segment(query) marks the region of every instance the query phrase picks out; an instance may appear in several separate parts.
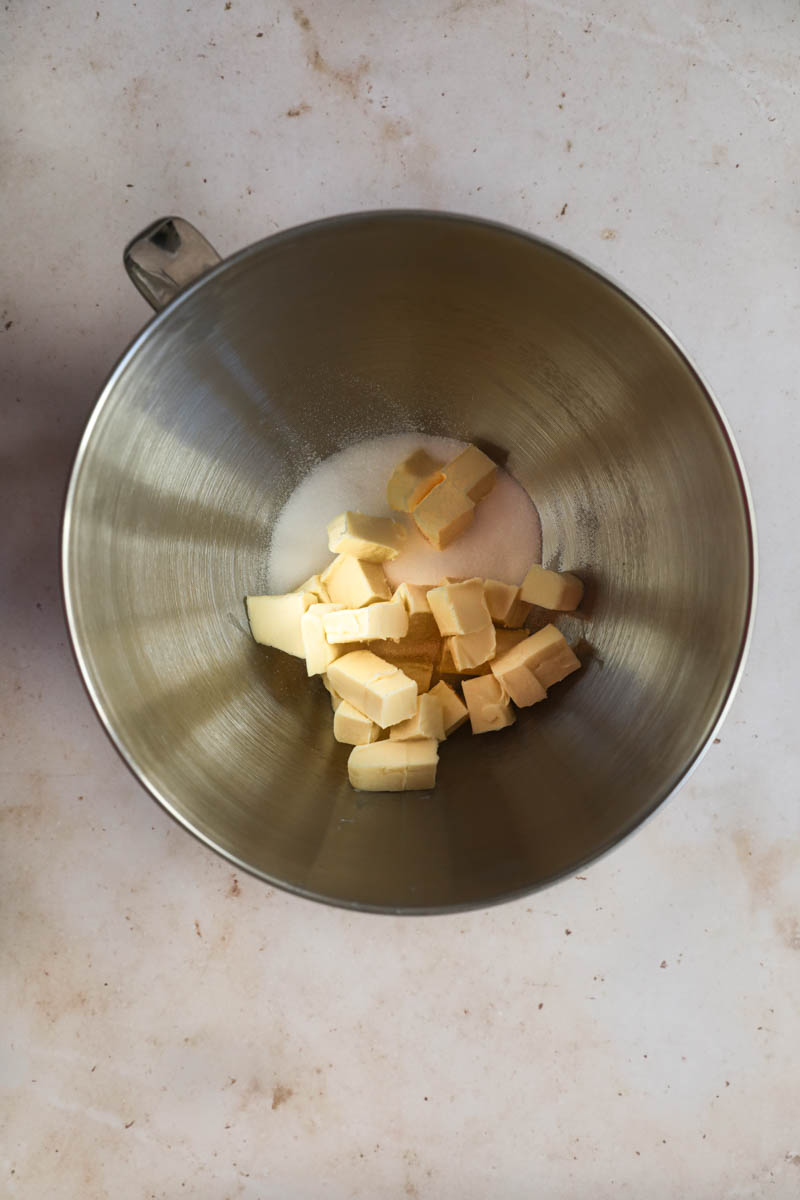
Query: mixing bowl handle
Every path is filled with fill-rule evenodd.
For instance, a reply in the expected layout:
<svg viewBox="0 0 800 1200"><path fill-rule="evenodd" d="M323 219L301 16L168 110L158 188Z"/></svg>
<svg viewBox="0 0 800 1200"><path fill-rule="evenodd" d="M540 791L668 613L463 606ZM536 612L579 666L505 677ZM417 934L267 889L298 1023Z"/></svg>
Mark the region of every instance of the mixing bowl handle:
<svg viewBox="0 0 800 1200"><path fill-rule="evenodd" d="M202 234L190 223L182 218L171 216L155 221L131 241L125 249L123 259L125 268L134 285L156 311L161 310L184 288L219 263L222 259Z"/></svg>

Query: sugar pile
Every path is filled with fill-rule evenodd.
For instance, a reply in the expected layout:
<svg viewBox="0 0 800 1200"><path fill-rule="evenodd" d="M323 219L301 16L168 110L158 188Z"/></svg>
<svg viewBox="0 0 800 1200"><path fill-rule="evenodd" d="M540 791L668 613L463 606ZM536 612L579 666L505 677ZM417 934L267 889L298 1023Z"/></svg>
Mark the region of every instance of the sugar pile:
<svg viewBox="0 0 800 1200"><path fill-rule="evenodd" d="M467 444L451 439L402 434L384 436L355 443L315 466L288 499L275 524L268 559L268 590L274 594L293 590L301 581L324 568L331 560L326 531L329 520L346 510L397 518L405 524L408 536L403 553L392 563L386 563L386 574L393 587L403 581L435 585L446 575L465 577L482 576L519 584L531 563L541 562L541 533L538 514L526 490L504 471L499 469L496 485L488 497L478 505L472 528L444 551L435 551L420 535L410 519L390 510L386 498L386 485L395 466L417 448L424 448L431 456L444 462L454 458Z"/></svg>

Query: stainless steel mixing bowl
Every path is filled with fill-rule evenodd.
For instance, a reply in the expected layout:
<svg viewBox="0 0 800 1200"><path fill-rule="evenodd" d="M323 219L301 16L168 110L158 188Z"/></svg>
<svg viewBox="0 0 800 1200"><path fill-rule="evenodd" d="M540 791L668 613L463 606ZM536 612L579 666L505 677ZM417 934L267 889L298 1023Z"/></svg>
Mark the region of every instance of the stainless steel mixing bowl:
<svg viewBox="0 0 800 1200"><path fill-rule="evenodd" d="M741 671L752 617L755 568L753 524L742 468L725 421L691 364L658 322L597 271L550 244L499 225L457 216L407 211L344 216L280 233L222 262L187 223L169 218L146 231L125 254L129 273L160 312L125 354L98 400L79 450L66 501L62 571L69 627L82 674L101 719L126 762L164 807L197 836L242 868L299 894L355 908L397 912L429 912L485 905L535 889L577 870L631 832L680 784L715 734ZM579 569L587 584L585 610L560 622L569 638L582 640L586 665L503 735L458 736L442 750L437 789L430 794L354 794L345 774L348 748L333 742L328 695L307 682L303 663L253 644L244 618L243 595L266 589L266 553L277 512L311 463L366 435L412 430L467 439L488 447L529 491L542 515L544 563Z"/></svg>

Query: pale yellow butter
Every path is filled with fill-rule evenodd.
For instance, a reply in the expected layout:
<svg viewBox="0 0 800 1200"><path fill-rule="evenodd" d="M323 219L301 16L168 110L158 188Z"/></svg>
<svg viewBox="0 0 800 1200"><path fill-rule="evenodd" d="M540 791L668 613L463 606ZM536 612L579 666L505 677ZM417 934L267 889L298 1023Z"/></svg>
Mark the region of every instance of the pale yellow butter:
<svg viewBox="0 0 800 1200"><path fill-rule="evenodd" d="M412 454L396 467L387 485L387 497L390 507L401 512L412 513L425 497L444 477L441 471L441 464L434 459L424 450L420 449Z"/></svg>
<svg viewBox="0 0 800 1200"><path fill-rule="evenodd" d="M546 689L580 667L580 662L558 629L552 625L548 625L494 660L491 665L492 672L515 703L521 707L528 706L545 698Z"/></svg>
<svg viewBox="0 0 800 1200"><path fill-rule="evenodd" d="M450 646L451 638L445 638L442 644L441 654L438 666L439 675L462 675L471 676L489 674L490 666L488 661L476 666L458 668L454 662Z"/></svg>
<svg viewBox="0 0 800 1200"><path fill-rule="evenodd" d="M446 738L468 720L468 710L451 686L444 681L440 681L429 693L437 698L442 709L444 733Z"/></svg>
<svg viewBox="0 0 800 1200"><path fill-rule="evenodd" d="M530 605L522 600L520 587L491 579L485 579L484 584L484 592L487 605L494 623L503 627L516 629L523 625L530 611Z"/></svg>
<svg viewBox="0 0 800 1200"><path fill-rule="evenodd" d="M440 483L422 500L413 513L413 518L421 534L434 548L442 550L464 532L471 524L474 518L474 504L471 499L445 479Z"/></svg>
<svg viewBox="0 0 800 1200"><path fill-rule="evenodd" d="M533 564L527 573L521 587L521 596L524 601L550 610L567 612L576 610L582 600L584 588L583 582L572 573L548 570L537 564Z"/></svg>
<svg viewBox="0 0 800 1200"><path fill-rule="evenodd" d="M326 603L330 602L331 598L324 583L323 576L316 574L310 577L299 586L294 592L309 592L314 595L316 602L322 603Z"/></svg>
<svg viewBox="0 0 800 1200"><path fill-rule="evenodd" d="M349 555L339 554L321 576L322 585L327 588L330 600L350 609L362 607L373 603L390 600L392 595L382 563L374 563L359 559Z"/></svg>
<svg viewBox="0 0 800 1200"><path fill-rule="evenodd" d="M527 707L546 699L547 693L546 689L541 683L534 672L523 662L515 665L511 662L505 662L495 671L495 663L492 664L492 674L501 684L503 688L519 707Z"/></svg>
<svg viewBox="0 0 800 1200"><path fill-rule="evenodd" d="M467 495L475 504L483 499L493 489L496 479L496 464L474 445L470 445L450 463L446 464L443 470L447 481L456 488Z"/></svg>
<svg viewBox="0 0 800 1200"><path fill-rule="evenodd" d="M335 644L367 641L377 639L401 639L407 634L409 621L408 614L402 605L387 601L369 605L363 608L349 609L340 608L336 611L330 611L323 619L325 635L329 643Z"/></svg>
<svg viewBox="0 0 800 1200"><path fill-rule="evenodd" d="M459 635L454 635L447 639L449 650L457 671L461 673L483 665L494 657L496 650L496 632L494 626L490 623L482 629L470 633Z"/></svg>
<svg viewBox="0 0 800 1200"><path fill-rule="evenodd" d="M428 587L404 582L398 586L392 598L394 602L403 604L409 616L409 627L408 636L421 638L438 635L438 630L427 599Z"/></svg>
<svg viewBox="0 0 800 1200"><path fill-rule="evenodd" d="M347 701L343 700L335 709L333 729L335 739L339 742L356 746L370 744L377 741L380 736L380 728L368 717Z"/></svg>
<svg viewBox="0 0 800 1200"><path fill-rule="evenodd" d="M445 739L443 710L439 698L429 693L418 696L416 713L410 718L393 726L390 732L390 738L397 740L417 740L421 738L433 738L439 742Z"/></svg>
<svg viewBox="0 0 800 1200"><path fill-rule="evenodd" d="M469 634L485 628L492 620L485 598L483 580L479 578L474 578L461 582L444 584L427 591L427 599L440 633L444 636L459 634Z"/></svg>
<svg viewBox="0 0 800 1200"><path fill-rule="evenodd" d="M324 686L329 693L332 710L335 712L337 708L342 701L342 697L335 691L328 678L326 672L320 676L320 677Z"/></svg>
<svg viewBox="0 0 800 1200"><path fill-rule="evenodd" d="M406 533L402 526L390 518L375 517L348 511L335 517L327 526L329 550L336 554L345 554L370 562L381 562L393 560L399 555L406 538Z"/></svg>
<svg viewBox="0 0 800 1200"><path fill-rule="evenodd" d="M297 592L284 595L268 596L248 596L245 601L247 614L252 634L256 642L273 647L301 658L305 656L301 630L301 617L317 599L311 592Z"/></svg>
<svg viewBox="0 0 800 1200"><path fill-rule="evenodd" d="M324 621L328 615L340 609L340 605L328 603L318 603L311 605L301 618L301 633L306 660L307 674L311 676L325 673L331 663L344 652L343 648L329 644L325 634Z"/></svg>
<svg viewBox="0 0 800 1200"><path fill-rule="evenodd" d="M438 758L438 743L433 739L412 741L381 741L353 748L348 760L348 774L351 785L358 790L369 791L389 791L426 790L435 787Z"/></svg>
<svg viewBox="0 0 800 1200"><path fill-rule="evenodd" d="M531 640L535 645L535 651L538 658L534 666L535 673L540 683L546 689L561 681L569 675L580 668L581 664L572 648L558 629L554 625L549 625L531 636Z"/></svg>
<svg viewBox="0 0 800 1200"><path fill-rule="evenodd" d="M463 685L463 690L473 734L479 734L502 729L515 723L516 715L502 686L492 674L483 677L466 680Z"/></svg>
<svg viewBox="0 0 800 1200"><path fill-rule="evenodd" d="M331 685L340 695L384 729L414 715L416 709L417 685L396 667L367 650L359 650L346 654L332 663L328 671L328 679Z"/></svg>

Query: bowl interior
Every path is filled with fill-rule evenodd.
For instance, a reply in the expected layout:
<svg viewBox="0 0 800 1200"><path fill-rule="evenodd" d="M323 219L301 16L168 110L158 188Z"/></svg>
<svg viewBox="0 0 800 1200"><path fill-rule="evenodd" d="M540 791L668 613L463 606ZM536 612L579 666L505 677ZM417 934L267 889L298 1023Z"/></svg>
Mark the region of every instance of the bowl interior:
<svg viewBox="0 0 800 1200"><path fill-rule="evenodd" d="M346 217L278 235L230 260L153 322L115 371L87 430L68 497L64 558L68 616L79 661L98 711L128 762L167 808L202 838L241 865L281 885L337 903L402 911L488 904L572 872L637 826L677 785L708 740L726 704L743 652L752 601L752 543L744 486L726 430L696 374L658 325L613 285L555 248L507 229L459 218L407 213ZM303 663L254 645L247 629L242 596L266 589L266 552L280 506L314 462L367 435L411 430L478 441L527 488L541 513L544 564L578 569L588 583L584 611L560 622L567 635L584 643L585 668L555 689L547 703L521 713L513 732L476 738L461 732L443 752L434 793L356 795L346 781L347 748L332 740L330 704L321 688L308 686Z"/></svg>

